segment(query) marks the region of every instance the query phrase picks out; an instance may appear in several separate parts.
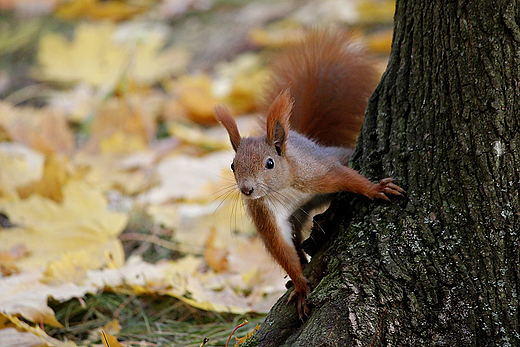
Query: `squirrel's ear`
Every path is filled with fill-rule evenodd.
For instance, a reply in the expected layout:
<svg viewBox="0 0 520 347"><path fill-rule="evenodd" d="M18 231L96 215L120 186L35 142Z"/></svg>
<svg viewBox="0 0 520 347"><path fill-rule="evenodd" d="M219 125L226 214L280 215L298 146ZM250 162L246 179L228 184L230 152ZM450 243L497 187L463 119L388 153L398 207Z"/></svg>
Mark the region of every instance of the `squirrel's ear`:
<svg viewBox="0 0 520 347"><path fill-rule="evenodd" d="M280 156L285 150L285 145L289 130L289 119L292 111L293 103L289 89L287 89L280 92L268 109L266 126L267 132L266 136L268 144L275 147Z"/></svg>
<svg viewBox="0 0 520 347"><path fill-rule="evenodd" d="M238 130L237 125L229 110L225 106L216 105L214 111L215 117L226 129L229 135L232 146L236 153L241 141L241 137Z"/></svg>

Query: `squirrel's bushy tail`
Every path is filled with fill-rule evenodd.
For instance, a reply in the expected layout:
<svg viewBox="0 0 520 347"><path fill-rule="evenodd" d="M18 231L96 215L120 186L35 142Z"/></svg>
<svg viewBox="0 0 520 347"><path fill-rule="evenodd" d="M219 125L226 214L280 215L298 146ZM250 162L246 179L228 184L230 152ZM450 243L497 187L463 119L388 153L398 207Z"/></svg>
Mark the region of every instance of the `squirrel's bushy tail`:
<svg viewBox="0 0 520 347"><path fill-rule="evenodd" d="M321 144L327 146L354 147L361 127L367 102L377 83L378 74L359 43L354 40L352 33L336 29L316 29L308 32L300 41L284 50L274 61L272 67L272 80L267 93L267 105L271 103L281 90L289 88L294 101L293 113L290 120L290 128Z"/></svg>

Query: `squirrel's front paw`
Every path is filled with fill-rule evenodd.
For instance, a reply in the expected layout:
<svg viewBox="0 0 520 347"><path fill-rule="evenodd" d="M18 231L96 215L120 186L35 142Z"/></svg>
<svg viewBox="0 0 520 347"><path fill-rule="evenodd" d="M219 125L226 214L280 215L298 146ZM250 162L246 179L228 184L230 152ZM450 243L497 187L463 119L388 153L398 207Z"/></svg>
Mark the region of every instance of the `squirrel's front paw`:
<svg viewBox="0 0 520 347"><path fill-rule="evenodd" d="M308 315L310 311L308 306L306 302L306 299L310 292L310 288L306 282L304 286L299 286L294 288L289 297L288 302L296 302L297 309L298 311L299 319L303 321L304 317Z"/></svg>
<svg viewBox="0 0 520 347"><path fill-rule="evenodd" d="M386 194L389 194L402 196L404 192L406 191L394 183L396 180L392 178L386 178L381 180L379 184L376 185L376 193L374 197L374 198L378 198L383 199L387 201L391 201L390 200Z"/></svg>

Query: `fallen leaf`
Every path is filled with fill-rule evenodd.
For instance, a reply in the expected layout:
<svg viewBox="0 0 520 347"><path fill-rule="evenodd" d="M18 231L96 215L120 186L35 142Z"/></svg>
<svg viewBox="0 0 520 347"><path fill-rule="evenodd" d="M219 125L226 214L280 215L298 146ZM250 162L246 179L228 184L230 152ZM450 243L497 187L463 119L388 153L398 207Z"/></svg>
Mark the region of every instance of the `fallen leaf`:
<svg viewBox="0 0 520 347"><path fill-rule="evenodd" d="M116 21L128 19L135 15L144 11L145 7L133 5L127 2L110 0L106 1L96 0L72 0L61 5L56 9L55 14L58 18L73 20L84 17L95 19L108 19Z"/></svg>
<svg viewBox="0 0 520 347"><path fill-rule="evenodd" d="M119 334L121 331L121 327L119 322L117 319L113 319L110 321L102 327L103 331L104 331L109 334Z"/></svg>
<svg viewBox="0 0 520 347"><path fill-rule="evenodd" d="M0 143L0 167L2 168L0 171L0 190L5 192L12 191L19 187L41 180L43 176L45 159L44 155L29 148L23 144L2 142L4 143Z"/></svg>
<svg viewBox="0 0 520 347"><path fill-rule="evenodd" d="M6 329L4 327L14 328L21 333L26 332L30 333L37 337L40 341L40 344L32 345L28 345L27 347L31 346L46 347L74 347L78 346L72 341L62 342L58 340L47 335L44 330L37 326L33 327L22 321L19 318L0 312L0 332ZM1 341L4 342L3 338ZM9 332L12 333L12 330Z"/></svg>
<svg viewBox="0 0 520 347"><path fill-rule="evenodd" d="M68 83L72 82L83 81L97 87L114 88L118 82L126 78L141 84L151 84L184 70L189 60L189 54L185 49L174 47L163 49L169 34L162 29L157 29L141 26L140 35L128 37L125 33L125 29L129 24L119 26L106 22L100 23L82 22L76 29L74 36L70 42L63 34L51 33L44 33L40 40L38 55L38 66L37 77L41 79ZM94 1L92 0L78 0L82 1Z"/></svg>
<svg viewBox="0 0 520 347"><path fill-rule="evenodd" d="M48 101L49 107L55 109L64 114L67 120L75 124L79 124L87 121L87 117L93 113L97 105L103 101L100 96L95 94L94 88L89 84L81 81L70 89L59 91L55 91Z"/></svg>
<svg viewBox="0 0 520 347"><path fill-rule="evenodd" d="M47 304L49 297L53 297L57 300L62 301L68 300L75 297L81 297L88 293L97 293L97 288L90 286L79 286L75 284L69 283L58 286L53 286L42 283L43 273L39 270L33 270L4 278L0 278L0 311L11 316L19 315L35 323L42 323L49 324L56 327L62 327L61 323L56 320L54 312Z"/></svg>
<svg viewBox="0 0 520 347"><path fill-rule="evenodd" d="M46 346L39 337L29 332L20 332L14 328L0 328L0 341L2 341L2 346L6 346L9 347L13 346L20 347L44 347Z"/></svg>
<svg viewBox="0 0 520 347"><path fill-rule="evenodd" d="M23 186L19 186L17 189L18 195L23 199L28 198L31 194L35 193L41 196L49 198L57 202L61 202L63 198L62 188L65 183L68 176L69 164L67 157L56 155L58 154L52 154L47 157L45 161L43 175L41 180Z"/></svg>
<svg viewBox="0 0 520 347"><path fill-rule="evenodd" d="M39 67L40 78L47 80L53 80L63 82L85 81L95 86L106 85L114 85L121 75L124 68L124 63L127 58L127 49L123 46L114 44L112 37L116 25L108 23L96 24L82 22L76 29L73 40L69 41L66 37L58 33L44 33L40 39L37 59Z"/></svg>
<svg viewBox="0 0 520 347"><path fill-rule="evenodd" d="M226 149L231 149L228 137L224 138L218 139L209 135L207 131L202 130L201 127L189 126L182 123L176 122L170 122L168 125L168 131L172 136L177 138L181 140L186 143L200 147L207 151L212 151Z"/></svg>
<svg viewBox="0 0 520 347"><path fill-rule="evenodd" d="M172 156L164 159L156 166L156 171L160 184L144 193L138 197L138 201L142 203L162 204L171 201L189 200L190 201L206 201L221 180L223 169L227 172L232 159L232 151L219 151L211 153L199 158L195 158L187 155L182 155Z"/></svg>
<svg viewBox="0 0 520 347"><path fill-rule="evenodd" d="M137 135L133 134L128 134L120 130L116 130L115 132L106 138L102 139L99 144L100 149L101 153L105 154L110 153L122 153L120 152L129 153L139 151L147 150L147 144L142 136Z"/></svg>
<svg viewBox="0 0 520 347"><path fill-rule="evenodd" d="M210 233L206 241L206 247L204 251L204 259L208 265L213 270L218 273L220 272L227 271L229 267L229 264L227 259L229 252L226 248L216 247L215 244L215 239L217 235L215 229L211 229Z"/></svg>
<svg viewBox="0 0 520 347"><path fill-rule="evenodd" d="M190 54L185 48L175 47L163 50L166 40L162 35L156 35L150 34L144 42L138 42L134 62L130 67L130 76L140 83L150 85L159 80L169 76L178 74L184 71L190 60Z"/></svg>
<svg viewBox="0 0 520 347"><path fill-rule="evenodd" d="M233 109L234 113L241 114L256 111L259 104L262 98L262 95L269 80L269 73L262 58L257 54L249 53L245 53L240 55L230 62L220 63L215 67L216 81L214 82L217 96Z"/></svg>
<svg viewBox="0 0 520 347"><path fill-rule="evenodd" d="M103 331L101 333L100 331L100 336L105 347L125 347L124 345L119 342L115 336L113 336L110 334Z"/></svg>
<svg viewBox="0 0 520 347"><path fill-rule="evenodd" d="M71 154L74 148L74 136L68 125L64 115L60 112L51 108L15 107L5 101L0 104L0 126L6 130L11 140L17 142L26 144L32 148L44 153L49 154L58 152L67 155Z"/></svg>
<svg viewBox="0 0 520 347"><path fill-rule="evenodd" d="M213 111L216 103L219 101L212 91L212 80L207 74L199 74L197 75L186 75L182 76L173 83L173 91L179 95L179 101L186 110L190 119L200 124L212 124L216 123Z"/></svg>
<svg viewBox="0 0 520 347"><path fill-rule="evenodd" d="M52 200L34 194L25 200L16 199L0 200L0 208L9 218L16 227L3 230L0 234L0 244L4 247L8 248L18 244L23 240L31 255L18 260L15 264L22 270L26 270L45 267L50 261L54 262L76 260L77 264L89 269L98 268L112 263L121 264L125 261L121 244L117 238L127 223L127 214L108 211L106 199L101 192L79 181L71 180L63 187L63 201L59 204ZM83 255L84 259L78 260L79 255ZM67 280L66 275L63 280Z"/></svg>
<svg viewBox="0 0 520 347"><path fill-rule="evenodd" d="M246 295L251 289L244 287L238 287L243 283L234 279L240 279L240 275L222 274L217 274L210 270L202 272L204 262L202 258L189 255L174 262L168 261L163 261L156 264L150 264L135 256L128 259L127 263L121 268L94 270L88 272L88 278L84 281L84 285L89 285L99 288L106 286L116 291L120 290L126 292L131 289L134 294L154 293L161 295L169 295L179 299L192 306L205 310L221 312L243 313L248 312L267 312L283 291L285 281L275 280L271 277L269 282L263 283L250 295ZM266 261L272 266L270 273L283 280L283 275L278 271L271 271L278 268L270 261ZM268 292L264 291L265 287L272 289ZM266 278L263 274L261 278Z"/></svg>
<svg viewBox="0 0 520 347"><path fill-rule="evenodd" d="M9 276L19 272L19 269L15 265L15 261L24 257L27 256L28 252L25 244L21 243L14 246L7 250L2 250L0 247L0 273L4 276Z"/></svg>
<svg viewBox="0 0 520 347"><path fill-rule="evenodd" d="M142 192L155 184L156 182L152 173L154 162L157 156L154 151L147 150L127 154L115 153L93 155L82 152L77 154L73 159L73 163L78 171L82 172L82 180L92 186L96 187L101 191L106 192L110 190L117 190L128 196L132 196Z"/></svg>

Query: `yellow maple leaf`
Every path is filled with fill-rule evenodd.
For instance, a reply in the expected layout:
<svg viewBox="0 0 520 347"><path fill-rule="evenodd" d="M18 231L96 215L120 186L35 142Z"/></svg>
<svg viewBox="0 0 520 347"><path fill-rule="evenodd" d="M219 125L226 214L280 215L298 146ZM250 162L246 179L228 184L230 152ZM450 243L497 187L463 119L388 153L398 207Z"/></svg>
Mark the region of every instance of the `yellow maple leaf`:
<svg viewBox="0 0 520 347"><path fill-rule="evenodd" d="M0 208L9 218L16 227L3 230L0 234L0 243L2 247L9 248L22 242L27 246L30 256L17 260L16 264L21 270L25 270L45 267L51 261L55 264L71 262L75 264L71 269L94 269L114 263L120 265L124 263L124 256L121 244L117 237L127 224L127 215L123 213L108 211L106 200L101 192L79 181L71 180L63 188L63 201L59 203L47 198L34 194L25 200L16 199L0 200ZM56 271L56 280L66 280L70 272L64 272ZM52 277L53 271L47 275Z"/></svg>
<svg viewBox="0 0 520 347"><path fill-rule="evenodd" d="M43 79L53 80L65 82L85 81L96 86L107 84L112 86L119 79L124 67L124 63L127 58L127 52L124 46L114 44L112 39L115 25L110 23L96 24L81 23L76 29L74 38L71 42L63 35L56 33L46 33L40 38L38 57L38 62Z"/></svg>
<svg viewBox="0 0 520 347"><path fill-rule="evenodd" d="M112 23L85 23L78 25L72 40L68 40L64 35L56 33L44 33L39 42L37 78L67 83L80 81L84 81L94 86L106 86L114 88L118 82L126 77L139 83L149 84L183 70L186 66L190 56L185 49L175 47L163 49L168 36L152 30L141 30L144 34L135 37L121 32L125 31ZM137 27L134 31L139 31Z"/></svg>

